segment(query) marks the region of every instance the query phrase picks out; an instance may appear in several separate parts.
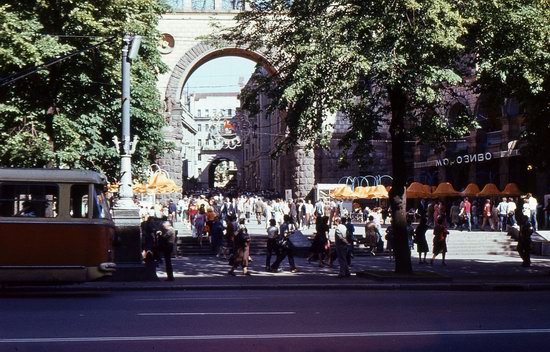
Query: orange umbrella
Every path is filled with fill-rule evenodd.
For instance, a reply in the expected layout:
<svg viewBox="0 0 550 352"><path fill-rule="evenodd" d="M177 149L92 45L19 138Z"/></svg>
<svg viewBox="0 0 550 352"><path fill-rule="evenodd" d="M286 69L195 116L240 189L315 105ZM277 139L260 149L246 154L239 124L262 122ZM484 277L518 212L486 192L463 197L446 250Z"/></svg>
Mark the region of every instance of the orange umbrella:
<svg viewBox="0 0 550 352"><path fill-rule="evenodd" d="M344 199L351 199L355 198L356 194L352 191L350 187L346 186L345 185L341 192L339 198Z"/></svg>
<svg viewBox="0 0 550 352"><path fill-rule="evenodd" d="M346 186L340 186L330 191L330 197L334 198L338 198L343 190L343 188Z"/></svg>
<svg viewBox="0 0 550 352"><path fill-rule="evenodd" d="M522 193L519 189L517 185L514 183L508 183L505 187L501 193L501 195L506 196L511 196L516 197L521 195Z"/></svg>
<svg viewBox="0 0 550 352"><path fill-rule="evenodd" d="M359 186L354 189L355 198L363 198L363 194L364 190L365 187Z"/></svg>
<svg viewBox="0 0 550 352"><path fill-rule="evenodd" d="M460 192L457 192L450 183L446 182L442 183L440 183L435 190L432 195L436 197L453 197L460 196Z"/></svg>
<svg viewBox="0 0 550 352"><path fill-rule="evenodd" d="M388 198L388 192L385 187L386 186L381 185L377 185L374 189L370 194L370 198L373 199L384 199Z"/></svg>
<svg viewBox="0 0 550 352"><path fill-rule="evenodd" d="M356 194L356 198L363 199L369 199L370 195L371 197L371 192L373 191L374 187L369 186L365 187L360 186L355 188L354 193Z"/></svg>
<svg viewBox="0 0 550 352"><path fill-rule="evenodd" d="M134 183L132 186L132 190L134 193L138 193L143 194L147 193L147 185L143 183Z"/></svg>
<svg viewBox="0 0 550 352"><path fill-rule="evenodd" d="M147 187L146 185L147 190L151 191L157 194L176 193L181 192L181 188L176 185L174 181L170 179L165 171L156 171L148 180Z"/></svg>
<svg viewBox="0 0 550 352"><path fill-rule="evenodd" d="M430 191L426 192L426 190L425 185L422 184L418 182L412 182L406 190L406 198L410 199L419 198L426 198L430 196Z"/></svg>
<svg viewBox="0 0 550 352"><path fill-rule="evenodd" d="M477 194L478 197L483 197L500 196L501 194L496 185L492 183L490 183L486 185L485 186L480 193Z"/></svg>
<svg viewBox="0 0 550 352"><path fill-rule="evenodd" d="M109 184L108 185L108 192L111 193L117 193L119 190L119 186L121 186L117 183L111 183Z"/></svg>
<svg viewBox="0 0 550 352"><path fill-rule="evenodd" d="M471 183L466 186L466 188L460 193L464 196L473 197L477 196L480 192L480 190L479 188L476 184L472 183Z"/></svg>
<svg viewBox="0 0 550 352"><path fill-rule="evenodd" d="M424 192L427 194L427 198L433 198L433 196L432 195L436 188L435 186L425 185L423 185Z"/></svg>
<svg viewBox="0 0 550 352"><path fill-rule="evenodd" d="M355 195L353 191L347 186L340 186L342 187L338 187L335 189L330 193L332 198L341 199L351 199L355 198Z"/></svg>

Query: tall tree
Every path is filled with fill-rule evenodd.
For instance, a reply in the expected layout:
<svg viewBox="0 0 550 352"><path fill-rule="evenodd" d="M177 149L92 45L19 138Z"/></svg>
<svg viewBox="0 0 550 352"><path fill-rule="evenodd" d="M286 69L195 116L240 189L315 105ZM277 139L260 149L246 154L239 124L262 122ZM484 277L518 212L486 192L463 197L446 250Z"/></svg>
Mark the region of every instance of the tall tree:
<svg viewBox="0 0 550 352"><path fill-rule="evenodd" d="M77 167L102 171L113 179L118 179L119 157L111 138L120 136L121 122L120 106L121 86L120 60L123 34L140 35L144 37L138 59L133 63L132 78L132 133L141 139L133 159L138 172L147 166L165 146L160 130L165 122L162 116L159 95L155 87L157 74L166 70L156 49L159 34L156 29L159 16L166 9L159 0L108 0L104 1L74 0L29 0L23 1L7 0L0 8L0 83L0 146L0 165L22 167ZM30 75L21 77L23 71Z"/></svg>
<svg viewBox="0 0 550 352"><path fill-rule="evenodd" d="M237 24L221 33L219 38L249 49L263 51L277 70L277 74L266 79L257 89L267 93L272 100L271 108L287 112L285 121L289 129L287 139L288 145L304 139L311 145L325 145L330 136L327 130L326 117L337 110L346 114L352 125L344 140L345 146L356 148L355 156L366 160L369 142L383 130L391 135L393 183L390 199L395 240L395 271L401 273L411 273L412 269L406 231L405 188L407 177L405 153L407 140L414 139L440 146L446 139L464 135L472 125L468 118L462 117L449 125L446 116L446 104L455 94L454 87L463 83L460 63L457 59L464 50L463 39L472 20L461 9L468 4L464 1L430 0L309 0L299 1L277 0L259 0L251 3L251 10L237 16Z"/></svg>
<svg viewBox="0 0 550 352"><path fill-rule="evenodd" d="M525 142L521 153L534 165L542 169L550 169L550 99L550 0L499 0L497 1L479 1L478 18L470 33L471 47L478 62L478 78L476 82L480 91L490 91L502 102L506 99L515 99L521 106L521 113L524 118L525 131L521 137Z"/></svg>

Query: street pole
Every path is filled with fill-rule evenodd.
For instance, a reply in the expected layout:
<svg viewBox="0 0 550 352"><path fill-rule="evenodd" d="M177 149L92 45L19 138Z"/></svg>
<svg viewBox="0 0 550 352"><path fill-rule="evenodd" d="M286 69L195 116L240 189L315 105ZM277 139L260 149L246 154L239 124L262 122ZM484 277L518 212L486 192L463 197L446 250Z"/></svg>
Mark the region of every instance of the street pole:
<svg viewBox="0 0 550 352"><path fill-rule="evenodd" d="M118 205L121 207L130 207L134 205L133 201L132 182L131 156L130 137L130 74L131 66L130 59L128 55L131 43L132 43L132 37L125 35L123 39L122 58L122 140L121 163L121 177L119 191L119 198Z"/></svg>
<svg viewBox="0 0 550 352"><path fill-rule="evenodd" d="M121 70L122 68L122 95L121 99L122 107L122 150L119 150L121 158L120 167L121 174L120 178L119 199L113 209L113 219L115 223L116 246L115 251L115 261L117 269L113 276L113 281L139 281L158 280L154 265L145 266L142 259L139 208L133 203L131 156L136 146L137 138L131 143L130 134L130 87L131 61L136 58L139 49L141 37L125 35L123 40ZM114 144L118 147L116 140Z"/></svg>

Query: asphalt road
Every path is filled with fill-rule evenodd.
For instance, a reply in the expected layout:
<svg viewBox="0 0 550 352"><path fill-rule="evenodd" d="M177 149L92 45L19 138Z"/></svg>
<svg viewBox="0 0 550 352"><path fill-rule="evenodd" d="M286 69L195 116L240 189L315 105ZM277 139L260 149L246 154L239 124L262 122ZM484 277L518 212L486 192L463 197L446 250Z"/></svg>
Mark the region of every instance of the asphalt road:
<svg viewBox="0 0 550 352"><path fill-rule="evenodd" d="M550 344L550 292L457 292L435 291L329 291L297 290L221 291L143 291L139 292L19 294L12 296L0 296L0 351L140 351L316 351L547 351Z"/></svg>

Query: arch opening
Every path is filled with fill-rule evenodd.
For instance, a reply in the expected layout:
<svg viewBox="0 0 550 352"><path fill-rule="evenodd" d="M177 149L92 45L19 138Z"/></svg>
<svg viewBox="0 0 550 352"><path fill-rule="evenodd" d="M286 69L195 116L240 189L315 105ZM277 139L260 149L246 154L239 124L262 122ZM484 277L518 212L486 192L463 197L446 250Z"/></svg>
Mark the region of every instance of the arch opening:
<svg viewBox="0 0 550 352"><path fill-rule="evenodd" d="M239 183L237 177L238 173L237 166L235 162L225 157L220 157L211 162L208 173L209 174L208 187L212 189L213 188L237 188Z"/></svg>

